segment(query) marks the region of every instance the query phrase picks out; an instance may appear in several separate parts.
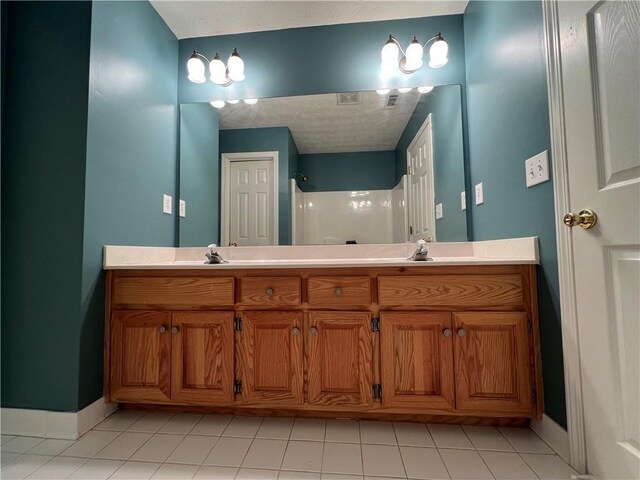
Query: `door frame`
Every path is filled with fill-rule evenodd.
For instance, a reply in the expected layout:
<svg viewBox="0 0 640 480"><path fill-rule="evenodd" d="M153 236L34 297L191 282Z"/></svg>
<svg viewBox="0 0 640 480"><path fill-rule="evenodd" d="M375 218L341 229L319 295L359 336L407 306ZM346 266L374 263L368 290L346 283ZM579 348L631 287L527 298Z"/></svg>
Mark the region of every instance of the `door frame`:
<svg viewBox="0 0 640 480"><path fill-rule="evenodd" d="M547 79L552 161L556 232L560 298L560 305L568 434L569 444L569 464L579 472L586 472L586 439L580 355L578 338L579 334L572 240L572 229L563 228L562 220L565 213L570 211L569 190L569 180L562 77L561 44L559 25L558 0L550 0L542 2L547 71Z"/></svg>
<svg viewBox="0 0 640 480"><path fill-rule="evenodd" d="M412 234L408 231L411 220L412 206L410 189L411 185L410 177L413 173L411 167L410 152L419 138L428 127L431 133L429 146L431 151L429 168L431 170L429 187L431 192L432 220L430 227L433 233L432 240L435 243L437 234L436 230L435 207L435 189L434 166L433 143L433 130L432 115L430 112L416 133L406 150L407 176L407 181L406 185L407 189L406 194L408 208L407 209L407 234L410 242Z"/></svg>
<svg viewBox="0 0 640 480"><path fill-rule="evenodd" d="M273 245L277 246L279 243L279 212L278 208L279 186L279 151L263 151L261 152L248 152L226 153L221 153L221 198L220 229L221 246L228 246L230 233L229 223L230 187L230 180L229 175L231 162L265 160L273 162L273 200L272 204L274 213L273 222Z"/></svg>

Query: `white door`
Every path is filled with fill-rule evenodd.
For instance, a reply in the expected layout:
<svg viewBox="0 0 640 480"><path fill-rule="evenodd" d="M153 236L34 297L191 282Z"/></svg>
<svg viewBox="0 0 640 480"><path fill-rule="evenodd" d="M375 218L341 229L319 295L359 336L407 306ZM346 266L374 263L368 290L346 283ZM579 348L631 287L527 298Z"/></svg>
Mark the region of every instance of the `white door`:
<svg viewBox="0 0 640 480"><path fill-rule="evenodd" d="M275 183L277 158L262 159L255 155L253 160L251 154L228 154L223 156L223 182L226 186L223 193L223 212L223 244L235 244L239 246L248 246L277 245L277 205L274 200L277 194Z"/></svg>
<svg viewBox="0 0 640 480"><path fill-rule="evenodd" d="M429 115L409 147L407 154L408 163L409 203L409 237L412 242L422 238L428 241L436 241L434 203L435 199L433 170L431 115Z"/></svg>
<svg viewBox="0 0 640 480"><path fill-rule="evenodd" d="M597 224L589 230L574 226L570 231L573 251L580 365L581 375L587 471L600 479L640 479L640 139L640 3L633 1L580 2L558 2L558 11L562 69L569 196L570 209L575 213L588 208L597 213Z"/></svg>

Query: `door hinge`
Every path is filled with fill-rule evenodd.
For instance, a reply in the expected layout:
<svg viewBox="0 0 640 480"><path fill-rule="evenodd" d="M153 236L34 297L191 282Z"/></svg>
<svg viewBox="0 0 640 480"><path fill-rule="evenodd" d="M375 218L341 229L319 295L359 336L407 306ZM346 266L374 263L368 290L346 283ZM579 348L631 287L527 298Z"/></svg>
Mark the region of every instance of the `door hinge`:
<svg viewBox="0 0 640 480"><path fill-rule="evenodd" d="M381 384L374 384L372 387L372 395L373 399L382 399L382 389Z"/></svg>
<svg viewBox="0 0 640 480"><path fill-rule="evenodd" d="M374 332L379 332L380 330L380 319L377 317L375 317L371 319L371 330Z"/></svg>
<svg viewBox="0 0 640 480"><path fill-rule="evenodd" d="M535 404L537 403L537 392L535 388L533 388L532 391L532 403Z"/></svg>
<svg viewBox="0 0 640 480"><path fill-rule="evenodd" d="M233 321L233 327L235 331L241 331L242 329L242 317L238 316L239 317L235 317Z"/></svg>
<svg viewBox="0 0 640 480"><path fill-rule="evenodd" d="M236 396L237 395L242 393L242 381L238 379L237 378L234 382L233 388L233 392Z"/></svg>

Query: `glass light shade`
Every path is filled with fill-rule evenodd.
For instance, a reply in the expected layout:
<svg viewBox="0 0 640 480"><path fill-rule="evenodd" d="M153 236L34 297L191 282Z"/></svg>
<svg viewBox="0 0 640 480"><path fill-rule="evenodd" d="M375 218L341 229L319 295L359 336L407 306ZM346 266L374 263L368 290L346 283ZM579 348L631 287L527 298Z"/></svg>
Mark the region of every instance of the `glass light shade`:
<svg viewBox="0 0 640 480"><path fill-rule="evenodd" d="M244 99L244 102L247 104L251 105L255 105L258 101L259 100L254 98L252 99Z"/></svg>
<svg viewBox="0 0 640 480"><path fill-rule="evenodd" d="M391 89L387 88L388 89L377 89L376 92L380 95L385 95L389 93L390 93Z"/></svg>
<svg viewBox="0 0 640 480"><path fill-rule="evenodd" d="M415 36L414 36L410 44L407 49L405 59L405 69L411 71L419 69L423 63L422 59L423 53L423 48Z"/></svg>
<svg viewBox="0 0 640 480"><path fill-rule="evenodd" d="M241 81L245 79L244 70L244 63L240 56L235 48L234 49L227 63L228 71L229 78L234 81Z"/></svg>
<svg viewBox="0 0 640 480"><path fill-rule="evenodd" d="M205 74L205 66L201 59L198 56L194 50L193 55L189 59L187 63L188 77L189 80L195 83L203 83L206 81Z"/></svg>
<svg viewBox="0 0 640 480"><path fill-rule="evenodd" d="M401 93L407 93L411 91L413 89L410 87L401 87L403 88L398 88L398 91Z"/></svg>
<svg viewBox="0 0 640 480"><path fill-rule="evenodd" d="M225 105L225 101L221 100L216 100L209 103L216 108L220 109L224 107Z"/></svg>
<svg viewBox="0 0 640 480"><path fill-rule="evenodd" d="M381 52L381 58L383 64L389 63L397 65L399 53L399 49L392 36L390 35Z"/></svg>
<svg viewBox="0 0 640 480"><path fill-rule="evenodd" d="M423 94L428 93L434 89L434 87L432 86L421 86L423 87L418 87L418 91Z"/></svg>
<svg viewBox="0 0 640 480"><path fill-rule="evenodd" d="M210 78L212 82L221 85L228 83L228 80L226 72L226 67L224 63L220 58L217 52L215 56L211 61L209 66L210 74Z"/></svg>
<svg viewBox="0 0 640 480"><path fill-rule="evenodd" d="M448 61L448 44L444 40L440 34L438 34L435 41L430 48L430 52L429 53L430 57L429 66L432 68L439 68L445 65Z"/></svg>
<svg viewBox="0 0 640 480"><path fill-rule="evenodd" d="M231 104L235 104L239 103L239 100L233 99L235 100L227 100L227 103Z"/></svg>

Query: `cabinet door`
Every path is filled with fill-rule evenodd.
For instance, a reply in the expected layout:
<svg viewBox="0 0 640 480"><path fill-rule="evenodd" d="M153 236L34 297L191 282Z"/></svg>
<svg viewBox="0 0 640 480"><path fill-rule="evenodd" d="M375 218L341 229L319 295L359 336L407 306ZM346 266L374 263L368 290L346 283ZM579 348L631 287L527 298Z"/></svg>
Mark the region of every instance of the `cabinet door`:
<svg viewBox="0 0 640 480"><path fill-rule="evenodd" d="M173 314L172 331L172 383L171 394L172 400L187 403L199 403L204 402L223 403L232 402L234 398L233 390L234 376L234 345L233 312L181 312Z"/></svg>
<svg viewBox="0 0 640 480"><path fill-rule="evenodd" d="M523 312L469 312L467 313L454 313L454 340L456 379L456 403L458 411L498 412L502 414L520 414L532 411L532 396L530 352L527 325L527 314Z"/></svg>
<svg viewBox="0 0 640 480"><path fill-rule="evenodd" d="M302 313L281 311L247 311L242 314L242 330L239 336L240 357L243 400L246 402L286 404L303 404Z"/></svg>
<svg viewBox="0 0 640 480"><path fill-rule="evenodd" d="M112 316L110 354L110 381L110 401L127 402L161 402L170 400L170 376L171 318L169 312L141 311L114 311Z"/></svg>
<svg viewBox="0 0 640 480"><path fill-rule="evenodd" d="M307 333L308 347L308 400L310 404L323 405L345 405L368 406L372 405L372 376L373 336L370 312L309 312Z"/></svg>
<svg viewBox="0 0 640 480"><path fill-rule="evenodd" d="M447 312L385 312L381 314L380 330L381 352L382 402L385 407L407 407L435 409L449 411L453 409L454 403L453 344L451 325L451 314Z"/></svg>

